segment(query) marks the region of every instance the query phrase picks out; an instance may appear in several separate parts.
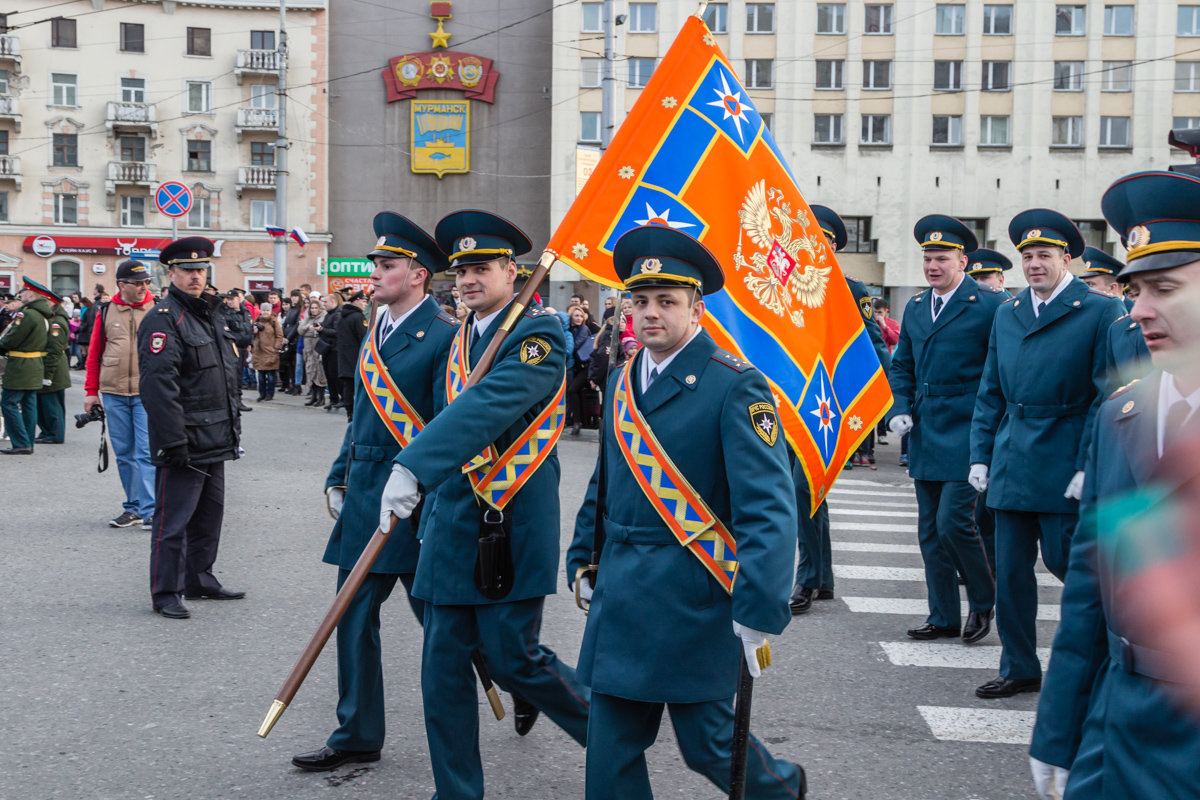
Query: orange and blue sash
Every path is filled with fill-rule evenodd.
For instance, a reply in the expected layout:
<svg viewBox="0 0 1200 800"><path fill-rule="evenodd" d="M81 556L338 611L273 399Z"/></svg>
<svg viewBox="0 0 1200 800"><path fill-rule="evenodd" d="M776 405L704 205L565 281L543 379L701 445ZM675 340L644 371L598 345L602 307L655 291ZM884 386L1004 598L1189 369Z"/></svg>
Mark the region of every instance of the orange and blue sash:
<svg viewBox="0 0 1200 800"><path fill-rule="evenodd" d="M378 351L376 343L376 326L373 327L361 351L358 366L359 374L370 401L380 419L402 449L406 447L424 426L423 420L392 379Z"/></svg>
<svg viewBox="0 0 1200 800"><path fill-rule="evenodd" d="M636 359L630 359L619 374L614 393L612 410L613 430L625 461L646 497L675 538L695 556L727 593L732 593L739 566L736 554L736 542L729 531L671 460L637 407L632 384L631 372Z"/></svg>
<svg viewBox="0 0 1200 800"><path fill-rule="evenodd" d="M463 466L463 473L467 475L478 498L492 508L503 510L521 488L533 475L553 450L563 430L565 418L565 395L566 385L564 376L556 395L511 445L500 455L494 444ZM471 325L464 323L452 344L447 368L446 399L448 404L461 394L470 375L468 335Z"/></svg>

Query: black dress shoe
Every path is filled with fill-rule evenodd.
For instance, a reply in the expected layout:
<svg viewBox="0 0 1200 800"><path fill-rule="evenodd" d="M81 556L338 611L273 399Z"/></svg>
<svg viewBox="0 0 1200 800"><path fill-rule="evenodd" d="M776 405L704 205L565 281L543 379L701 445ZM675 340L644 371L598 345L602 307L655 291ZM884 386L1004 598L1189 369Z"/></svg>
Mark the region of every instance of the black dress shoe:
<svg viewBox="0 0 1200 800"><path fill-rule="evenodd" d="M241 413L252 412L253 408L247 405L243 402L240 402L238 409Z"/></svg>
<svg viewBox="0 0 1200 800"><path fill-rule="evenodd" d="M191 592L185 593L185 598L193 600L228 600L245 598L245 591L238 591L230 590L222 586L214 590L203 589L196 593Z"/></svg>
<svg viewBox="0 0 1200 800"><path fill-rule="evenodd" d="M798 800L805 800L807 791L807 783L805 770L803 768L799 763L794 762L799 772L799 785Z"/></svg>
<svg viewBox="0 0 1200 800"><path fill-rule="evenodd" d="M34 452L32 447L18 448L17 446L4 449L0 449L0 454L9 455L26 455L31 454Z"/></svg>
<svg viewBox="0 0 1200 800"><path fill-rule="evenodd" d="M946 638L959 637L961 632L960 628L951 626L939 626L927 623L917 628L908 630L907 635L911 638L918 640L932 640L940 638Z"/></svg>
<svg viewBox="0 0 1200 800"><path fill-rule="evenodd" d="M50 438L42 437L37 437L34 441L35 444L63 444L63 440L55 440Z"/></svg>
<svg viewBox="0 0 1200 800"><path fill-rule="evenodd" d="M994 699L1011 697L1019 693L1040 691L1042 681L1041 678L1022 679L1013 679L1002 677L998 677L977 688L975 692L976 696L983 699Z"/></svg>
<svg viewBox="0 0 1200 800"><path fill-rule="evenodd" d="M154 607L154 611L165 617L173 619L186 619L190 617L190 612L180 601L173 599L160 605L155 603Z"/></svg>
<svg viewBox="0 0 1200 800"><path fill-rule="evenodd" d="M835 597L833 589L821 589L817 591L815 599L818 600L831 600Z"/></svg>
<svg viewBox="0 0 1200 800"><path fill-rule="evenodd" d="M539 716L540 712L538 708L519 697L514 695L513 697L514 705L514 727L519 736L524 736L530 732Z"/></svg>
<svg viewBox="0 0 1200 800"><path fill-rule="evenodd" d="M315 751L297 755L293 757L292 764L304 770L316 772L329 771L348 763L364 763L380 761L381 751L341 751L325 746Z"/></svg>
<svg viewBox="0 0 1200 800"><path fill-rule="evenodd" d="M810 611L814 595L817 592L811 588L798 585L793 590L789 600L789 607L793 616L801 615Z"/></svg>
<svg viewBox="0 0 1200 800"><path fill-rule="evenodd" d="M962 631L962 638L965 643L974 643L986 637L990 631L993 611L990 609L983 612L970 612Z"/></svg>

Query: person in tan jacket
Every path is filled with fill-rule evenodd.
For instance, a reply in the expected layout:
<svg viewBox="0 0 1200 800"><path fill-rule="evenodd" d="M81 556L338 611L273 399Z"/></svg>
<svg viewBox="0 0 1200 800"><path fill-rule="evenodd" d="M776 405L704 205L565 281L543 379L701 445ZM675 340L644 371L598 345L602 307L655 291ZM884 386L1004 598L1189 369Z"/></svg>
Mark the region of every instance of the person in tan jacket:
<svg viewBox="0 0 1200 800"><path fill-rule="evenodd" d="M149 291L151 274L139 261L125 260L116 270L117 292L109 303L97 306L92 313L96 315L87 351L84 411L90 414L98 407L106 414L106 422L125 496L122 513L109 522L110 527L129 527L139 524L149 530L154 508L154 485L155 469L151 463L146 415L140 399L137 348L137 329L154 304L154 295Z"/></svg>
<svg viewBox="0 0 1200 800"><path fill-rule="evenodd" d="M276 372L279 368L280 360L280 349L286 341L283 335L282 327L269 304L264 303L260 309L260 313L253 323L254 335L251 357L251 367L257 371L258 401L268 401L274 398L276 384Z"/></svg>

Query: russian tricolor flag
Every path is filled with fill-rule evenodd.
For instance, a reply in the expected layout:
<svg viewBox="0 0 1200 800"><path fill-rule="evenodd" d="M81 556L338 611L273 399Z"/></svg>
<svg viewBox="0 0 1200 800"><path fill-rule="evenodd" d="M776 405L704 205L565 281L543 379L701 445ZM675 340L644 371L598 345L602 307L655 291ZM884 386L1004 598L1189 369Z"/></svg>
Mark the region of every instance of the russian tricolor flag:
<svg viewBox="0 0 1200 800"><path fill-rule="evenodd" d="M266 232L273 236L285 236L289 233L283 228L269 225L265 227Z"/></svg>
<svg viewBox="0 0 1200 800"><path fill-rule="evenodd" d="M309 242L309 238L300 227L296 226L290 231L290 237L298 243L302 247Z"/></svg>

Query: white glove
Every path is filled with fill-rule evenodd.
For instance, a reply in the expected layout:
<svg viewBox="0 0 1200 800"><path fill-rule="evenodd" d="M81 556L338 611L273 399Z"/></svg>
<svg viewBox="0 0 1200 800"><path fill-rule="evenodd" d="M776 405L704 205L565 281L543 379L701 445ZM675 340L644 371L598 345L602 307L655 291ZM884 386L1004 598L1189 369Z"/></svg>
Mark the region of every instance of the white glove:
<svg viewBox="0 0 1200 800"><path fill-rule="evenodd" d="M592 600L594 589L589 578L586 576L580 577L579 591L579 595L582 600L589 602Z"/></svg>
<svg viewBox="0 0 1200 800"><path fill-rule="evenodd" d="M989 470L987 465L977 463L971 465L968 478L968 483L980 493L987 491Z"/></svg>
<svg viewBox="0 0 1200 800"><path fill-rule="evenodd" d="M400 519L408 519L420 500L421 496L417 479L411 471L399 464L394 464L389 478L382 492L380 516L380 528L386 531L390 522L389 515L394 514Z"/></svg>
<svg viewBox="0 0 1200 800"><path fill-rule="evenodd" d="M1043 800L1061 800L1069 777L1069 770L1051 765L1030 757L1030 766L1038 796Z"/></svg>
<svg viewBox="0 0 1200 800"><path fill-rule="evenodd" d="M330 514L335 520L339 518L344 504L345 492L345 488L336 486L328 489L326 493L327 497L327 505Z"/></svg>
<svg viewBox="0 0 1200 800"><path fill-rule="evenodd" d="M911 416L906 414L901 414L894 417L889 424L889 430L894 434L898 436L903 436L912 430L914 422Z"/></svg>
<svg viewBox="0 0 1200 800"><path fill-rule="evenodd" d="M733 620L733 632L741 640L745 659L751 676L755 678L759 677L761 673L756 652L758 648L766 643L766 634L743 626Z"/></svg>
<svg viewBox="0 0 1200 800"><path fill-rule="evenodd" d="M1085 478L1085 473L1082 469L1075 472L1064 493L1064 497L1075 500L1080 500L1082 496L1082 492Z"/></svg>

